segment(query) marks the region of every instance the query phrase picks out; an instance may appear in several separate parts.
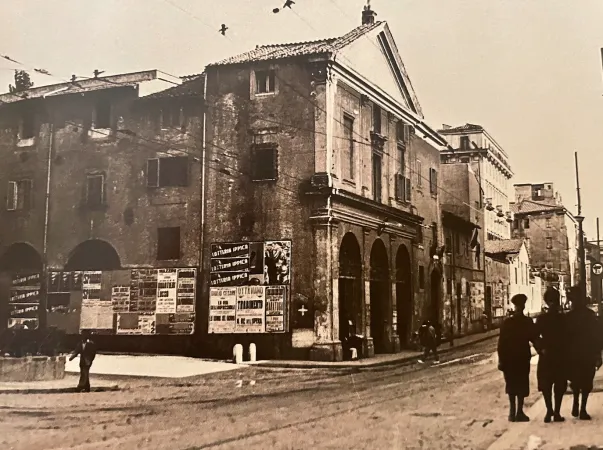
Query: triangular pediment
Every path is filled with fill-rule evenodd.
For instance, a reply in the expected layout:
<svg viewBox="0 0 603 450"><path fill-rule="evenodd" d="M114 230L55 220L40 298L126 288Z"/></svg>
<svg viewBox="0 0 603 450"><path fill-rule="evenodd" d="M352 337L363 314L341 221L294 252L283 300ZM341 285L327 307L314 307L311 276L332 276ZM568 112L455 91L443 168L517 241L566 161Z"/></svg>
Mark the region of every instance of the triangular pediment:
<svg viewBox="0 0 603 450"><path fill-rule="evenodd" d="M405 109L423 118L422 110L392 36L387 24L383 23L339 50L334 58L339 64L343 65L377 89L382 91Z"/></svg>

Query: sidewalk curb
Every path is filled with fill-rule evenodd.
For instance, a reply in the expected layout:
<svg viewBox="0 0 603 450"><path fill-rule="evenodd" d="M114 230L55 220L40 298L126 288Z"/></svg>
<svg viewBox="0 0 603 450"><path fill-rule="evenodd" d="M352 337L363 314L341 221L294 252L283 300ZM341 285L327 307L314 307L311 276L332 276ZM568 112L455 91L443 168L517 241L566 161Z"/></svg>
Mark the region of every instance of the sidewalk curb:
<svg viewBox="0 0 603 450"><path fill-rule="evenodd" d="M349 369L354 368L356 369L382 367L396 365L407 365L418 360L422 353L418 352L413 356L407 356L392 360L371 362L350 362L346 363L324 362L309 362L305 363L299 362L275 362L269 361L253 364L248 364L256 367L275 368L304 369ZM490 340L498 337L499 332L497 332L468 342L439 350L439 354L446 354L458 349L464 348L476 344ZM368 361L366 359L361 361Z"/></svg>
<svg viewBox="0 0 603 450"><path fill-rule="evenodd" d="M13 394L48 394L71 393L76 393L76 387L70 387L68 388L42 388L38 389L34 388L24 388L8 389L4 390L0 389L0 395ZM91 393L106 392L112 392L121 390L118 385L111 386L95 387L91 388Z"/></svg>

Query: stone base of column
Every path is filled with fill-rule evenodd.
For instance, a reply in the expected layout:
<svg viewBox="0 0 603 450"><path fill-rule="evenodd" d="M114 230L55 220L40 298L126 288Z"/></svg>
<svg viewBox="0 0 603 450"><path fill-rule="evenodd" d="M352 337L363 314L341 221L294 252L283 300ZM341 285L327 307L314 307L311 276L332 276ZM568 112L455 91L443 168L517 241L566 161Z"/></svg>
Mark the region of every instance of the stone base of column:
<svg viewBox="0 0 603 450"><path fill-rule="evenodd" d="M310 360L315 361L328 361L326 362L343 361L343 352L342 345L340 341L329 342L315 343L310 349Z"/></svg>
<svg viewBox="0 0 603 450"><path fill-rule="evenodd" d="M368 337L363 339L363 349L362 354L363 358L370 358L375 356L375 353L373 339L372 337Z"/></svg>

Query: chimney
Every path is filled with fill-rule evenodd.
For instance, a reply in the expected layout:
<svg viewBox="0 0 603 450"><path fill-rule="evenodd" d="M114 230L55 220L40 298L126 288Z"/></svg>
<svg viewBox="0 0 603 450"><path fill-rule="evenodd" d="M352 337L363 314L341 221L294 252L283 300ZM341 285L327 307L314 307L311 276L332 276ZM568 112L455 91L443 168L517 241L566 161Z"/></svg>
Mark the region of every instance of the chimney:
<svg viewBox="0 0 603 450"><path fill-rule="evenodd" d="M370 0L367 0L367 6L366 4L362 13L362 25L371 25L375 23L375 18L377 14L372 10L370 4Z"/></svg>
<svg viewBox="0 0 603 450"><path fill-rule="evenodd" d="M447 130L453 128L450 125L446 124L442 124L442 128L443 130Z"/></svg>

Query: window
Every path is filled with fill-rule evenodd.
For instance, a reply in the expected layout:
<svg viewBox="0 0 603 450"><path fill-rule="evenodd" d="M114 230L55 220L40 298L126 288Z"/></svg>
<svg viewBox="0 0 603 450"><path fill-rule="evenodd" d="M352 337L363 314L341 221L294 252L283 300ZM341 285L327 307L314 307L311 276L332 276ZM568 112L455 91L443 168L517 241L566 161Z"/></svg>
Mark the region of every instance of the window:
<svg viewBox="0 0 603 450"><path fill-rule="evenodd" d="M399 174L395 174L395 184L396 200L403 202L411 202L411 190L410 179L403 176Z"/></svg>
<svg viewBox="0 0 603 450"><path fill-rule="evenodd" d="M519 221L518 219L514 219L513 222L513 229L516 230L519 228Z"/></svg>
<svg viewBox="0 0 603 450"><path fill-rule="evenodd" d="M354 160L355 156L354 151L354 146L353 131L354 119L344 114L343 124L344 126L344 146L342 154L342 167L343 177L350 180L354 180Z"/></svg>
<svg viewBox="0 0 603 450"><path fill-rule="evenodd" d="M525 229L529 229L530 227L530 223L529 218L528 220L527 218L523 220L523 228Z"/></svg>
<svg viewBox="0 0 603 450"><path fill-rule="evenodd" d="M420 187L422 186L422 165L421 161L417 159L416 162L416 166L417 182L417 186Z"/></svg>
<svg viewBox="0 0 603 450"><path fill-rule="evenodd" d="M409 137L409 126L405 124L402 120L399 120L396 125L396 131L397 141L400 143L405 143L408 141Z"/></svg>
<svg viewBox="0 0 603 450"><path fill-rule="evenodd" d="M373 200L380 202L382 199L382 156L374 151L372 156L373 172Z"/></svg>
<svg viewBox="0 0 603 450"><path fill-rule="evenodd" d="M173 105L172 106L161 109L162 129L180 128L182 124L182 107Z"/></svg>
<svg viewBox="0 0 603 450"><path fill-rule="evenodd" d="M30 139L35 137L35 115L31 112L25 112L22 117L19 134L19 139Z"/></svg>
<svg viewBox="0 0 603 450"><path fill-rule="evenodd" d="M419 287L420 289L424 289L425 285L425 281L424 266L420 265L419 266Z"/></svg>
<svg viewBox="0 0 603 450"><path fill-rule="evenodd" d="M103 174L88 174L87 177L86 198L85 201L88 207L96 207L101 206L104 202L104 195L105 191L104 186L104 178L105 178Z"/></svg>
<svg viewBox="0 0 603 450"><path fill-rule="evenodd" d="M553 248L552 237L547 237L546 240L546 247L547 249L551 249Z"/></svg>
<svg viewBox="0 0 603 450"><path fill-rule="evenodd" d="M272 143L265 144L255 144L252 148L251 173L253 181L275 181L278 177L278 148L276 144Z"/></svg>
<svg viewBox="0 0 603 450"><path fill-rule="evenodd" d="M171 187L188 186L188 174L189 170L187 157L166 157L164 158L151 159L147 161L147 187Z"/></svg>
<svg viewBox="0 0 603 450"><path fill-rule="evenodd" d="M107 129L111 128L111 104L107 101L101 101L97 103L94 114L93 128L98 129Z"/></svg>
<svg viewBox="0 0 603 450"><path fill-rule="evenodd" d="M405 147L402 145L398 145L397 148L397 161L398 169L400 174L403 175L405 174Z"/></svg>
<svg viewBox="0 0 603 450"><path fill-rule="evenodd" d="M548 218L546 220L546 226L547 228L551 228L551 220L552 219Z"/></svg>
<svg viewBox="0 0 603 450"><path fill-rule="evenodd" d="M461 136L460 143L460 147L461 149L466 150L470 148L470 141L469 136Z"/></svg>
<svg viewBox="0 0 603 450"><path fill-rule="evenodd" d="M275 92L275 70L268 70L266 71L255 71L256 87L256 94L266 94Z"/></svg>
<svg viewBox="0 0 603 450"><path fill-rule="evenodd" d="M32 180L9 181L8 185L7 204L7 210L11 211L20 210L29 210L32 206Z"/></svg>
<svg viewBox="0 0 603 450"><path fill-rule="evenodd" d="M430 168L430 193L433 195L437 195L437 191L438 187L437 182L437 173L436 169L432 168Z"/></svg>
<svg viewBox="0 0 603 450"><path fill-rule="evenodd" d="M176 260L180 259L180 227L170 227L168 228L158 228L157 249L157 260Z"/></svg>
<svg viewBox="0 0 603 450"><path fill-rule="evenodd" d="M376 133L381 134L382 132L382 112L381 108L377 105L373 103L373 110L372 108L373 116L373 131Z"/></svg>
<svg viewBox="0 0 603 450"><path fill-rule="evenodd" d="M438 244L438 229L437 224L436 222L432 222L431 226L432 234L432 242L434 246L437 246Z"/></svg>

